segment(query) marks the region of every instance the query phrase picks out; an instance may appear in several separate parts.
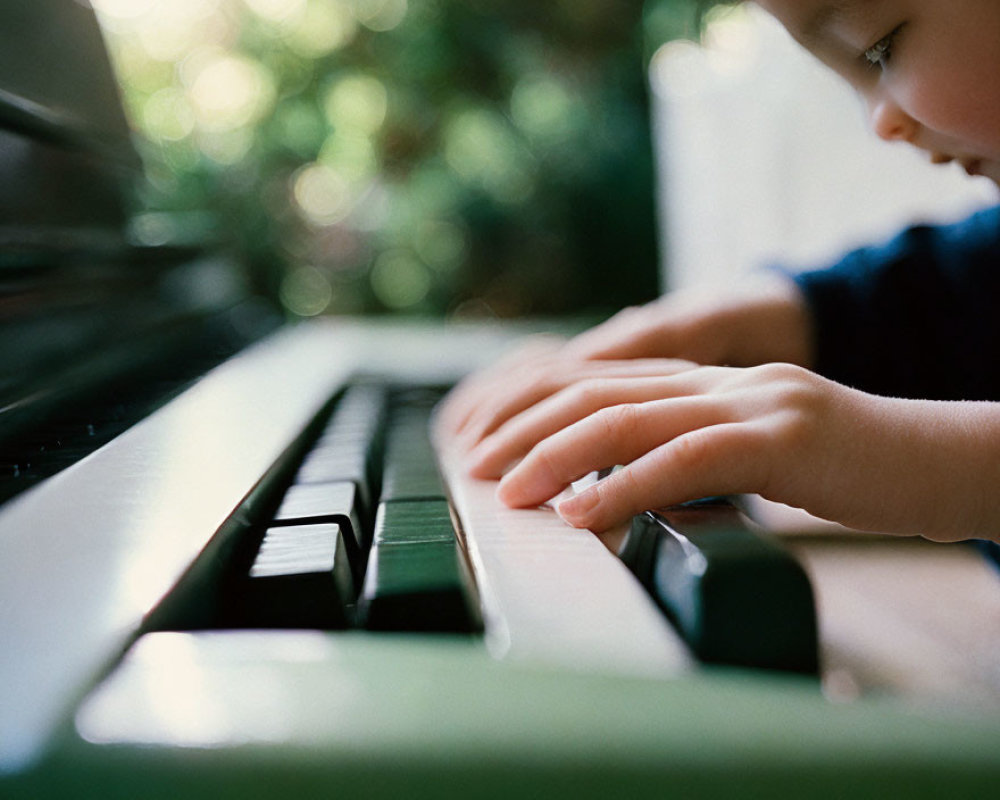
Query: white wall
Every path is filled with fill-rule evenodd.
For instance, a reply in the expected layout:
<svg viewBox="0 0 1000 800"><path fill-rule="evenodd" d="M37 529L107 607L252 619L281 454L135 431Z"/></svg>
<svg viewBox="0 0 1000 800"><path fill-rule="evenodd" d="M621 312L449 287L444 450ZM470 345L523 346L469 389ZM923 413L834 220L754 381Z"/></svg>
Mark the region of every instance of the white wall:
<svg viewBox="0 0 1000 800"><path fill-rule="evenodd" d="M670 288L720 280L770 261L804 267L826 264L844 249L884 238L909 221L952 220L998 199L996 188L985 178L970 179L958 166L931 166L925 155L906 145L882 143L868 131L862 104L850 89L797 46L779 25L755 6L745 5L710 23L704 46L674 41L656 53L651 70L660 177L665 272L664 285Z"/></svg>

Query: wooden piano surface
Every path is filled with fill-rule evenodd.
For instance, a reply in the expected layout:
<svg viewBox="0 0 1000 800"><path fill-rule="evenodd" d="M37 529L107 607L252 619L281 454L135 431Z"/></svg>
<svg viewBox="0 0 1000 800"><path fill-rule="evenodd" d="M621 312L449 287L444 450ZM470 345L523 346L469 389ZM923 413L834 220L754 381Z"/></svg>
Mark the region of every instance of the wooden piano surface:
<svg viewBox="0 0 1000 800"><path fill-rule="evenodd" d="M874 535L850 531L793 509L753 498L749 509L756 520L778 534L797 555L808 571L816 594L825 692L830 699L844 701L877 696L896 697L909 705L978 708L1000 708L1000 572L969 544L938 544L921 539Z"/></svg>

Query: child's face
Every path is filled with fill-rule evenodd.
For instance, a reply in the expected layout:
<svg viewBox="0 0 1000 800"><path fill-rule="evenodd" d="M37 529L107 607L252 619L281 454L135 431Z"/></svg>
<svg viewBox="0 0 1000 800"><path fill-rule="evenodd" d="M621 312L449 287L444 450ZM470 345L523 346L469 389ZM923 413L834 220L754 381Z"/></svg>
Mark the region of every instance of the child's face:
<svg viewBox="0 0 1000 800"><path fill-rule="evenodd" d="M777 17L806 48L851 83L866 101L873 130L883 139L907 141L928 152L935 163L958 161L971 174L985 174L1000 186L1000 0L788 0L757 0L760 5Z"/></svg>

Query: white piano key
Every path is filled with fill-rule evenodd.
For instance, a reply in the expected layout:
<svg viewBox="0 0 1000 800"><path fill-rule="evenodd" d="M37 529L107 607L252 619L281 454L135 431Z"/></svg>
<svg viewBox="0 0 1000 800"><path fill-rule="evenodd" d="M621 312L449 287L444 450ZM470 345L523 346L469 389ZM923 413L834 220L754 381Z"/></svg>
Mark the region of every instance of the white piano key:
<svg viewBox="0 0 1000 800"><path fill-rule="evenodd" d="M495 497L496 482L470 479L462 470L460 458L450 443L438 440L444 471L461 523L481 596L488 643L497 657L512 658L582 670L608 671L640 675L681 675L695 664L686 646L626 567L590 532L570 528L550 509L506 509Z"/></svg>

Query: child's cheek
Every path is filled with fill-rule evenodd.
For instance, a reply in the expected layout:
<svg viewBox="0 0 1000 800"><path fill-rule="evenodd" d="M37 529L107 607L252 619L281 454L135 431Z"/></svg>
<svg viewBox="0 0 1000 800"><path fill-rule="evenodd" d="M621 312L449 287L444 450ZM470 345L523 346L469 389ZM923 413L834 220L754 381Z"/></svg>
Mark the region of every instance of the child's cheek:
<svg viewBox="0 0 1000 800"><path fill-rule="evenodd" d="M987 74L973 65L941 65L939 69L929 64L920 74L909 76L901 90L900 105L931 134L946 138L956 151L953 155L971 155L1000 158L1000 75Z"/></svg>

